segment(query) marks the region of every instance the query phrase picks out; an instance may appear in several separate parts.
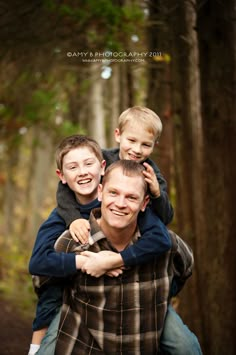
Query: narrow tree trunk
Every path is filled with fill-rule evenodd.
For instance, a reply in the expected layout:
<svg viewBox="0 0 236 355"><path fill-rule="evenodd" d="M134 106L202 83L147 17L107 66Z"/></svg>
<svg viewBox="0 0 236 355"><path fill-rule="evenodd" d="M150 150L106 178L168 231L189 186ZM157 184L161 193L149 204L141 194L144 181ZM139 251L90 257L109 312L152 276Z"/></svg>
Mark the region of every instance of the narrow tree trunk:
<svg viewBox="0 0 236 355"><path fill-rule="evenodd" d="M99 143L101 147L106 148L105 122L105 115L103 97L104 93L103 88L104 83L101 77L101 63L91 63L91 83L90 100L91 106L90 113L92 115L88 118L89 130L89 134Z"/></svg>

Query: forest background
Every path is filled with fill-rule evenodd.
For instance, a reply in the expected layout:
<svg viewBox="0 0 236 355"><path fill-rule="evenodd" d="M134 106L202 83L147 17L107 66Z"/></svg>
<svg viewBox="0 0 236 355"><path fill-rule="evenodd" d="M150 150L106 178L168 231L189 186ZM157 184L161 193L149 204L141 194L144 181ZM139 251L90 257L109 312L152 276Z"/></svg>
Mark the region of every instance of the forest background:
<svg viewBox="0 0 236 355"><path fill-rule="evenodd" d="M119 114L130 106L143 105L153 109L162 119L164 130L159 144L155 149L153 156L168 183L170 199L175 209L175 218L170 227L183 237L192 247L195 255L194 274L177 300L178 311L188 325L197 335L205 355L236 354L235 336L236 270L234 238L235 205L235 148L236 132L235 109L236 55L236 0L192 0L187 1L89 0L34 0L12 1L0 3L0 67L0 187L0 299L6 299L29 318L33 319L36 300L28 271L28 264L38 227L56 204L57 179L55 172L54 151L57 143L65 136L76 133L88 134L96 139L103 148L116 146L113 136Z"/></svg>

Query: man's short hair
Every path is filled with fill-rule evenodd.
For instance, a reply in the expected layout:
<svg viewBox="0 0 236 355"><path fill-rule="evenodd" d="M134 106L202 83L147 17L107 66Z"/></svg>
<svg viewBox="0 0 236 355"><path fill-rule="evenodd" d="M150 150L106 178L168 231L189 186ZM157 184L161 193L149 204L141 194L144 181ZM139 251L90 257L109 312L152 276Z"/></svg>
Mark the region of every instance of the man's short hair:
<svg viewBox="0 0 236 355"><path fill-rule="evenodd" d="M159 117L155 112L150 109L146 107L139 106L135 106L129 108L120 114L118 121L118 127L121 133L125 130L125 126L130 120L138 125L141 125L150 132L154 134L155 140L159 140L162 130L162 123Z"/></svg>
<svg viewBox="0 0 236 355"><path fill-rule="evenodd" d="M56 159L57 169L62 170L64 156L70 151L77 148L87 147L88 148L93 152L99 161L103 161L103 157L101 149L98 143L93 139L84 135L72 135L63 139L58 146L56 150Z"/></svg>
<svg viewBox="0 0 236 355"><path fill-rule="evenodd" d="M144 169L145 170L144 166L134 161L130 160L118 160L111 164L106 170L102 180L102 185L104 186L109 179L109 177L111 173L114 169L120 168L125 176L139 176L142 178L143 182L144 190L144 194L146 195L148 191L148 185L143 174Z"/></svg>

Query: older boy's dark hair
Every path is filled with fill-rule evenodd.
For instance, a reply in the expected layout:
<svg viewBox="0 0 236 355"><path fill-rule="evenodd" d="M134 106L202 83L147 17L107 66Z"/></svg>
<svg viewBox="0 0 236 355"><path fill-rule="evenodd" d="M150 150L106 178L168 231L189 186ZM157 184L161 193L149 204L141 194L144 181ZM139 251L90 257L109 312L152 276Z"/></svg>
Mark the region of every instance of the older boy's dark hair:
<svg viewBox="0 0 236 355"><path fill-rule="evenodd" d="M120 168L125 176L141 176L143 180L144 192L146 195L148 192L148 185L143 174L144 169L145 170L144 166L134 161L130 160L118 160L111 164L106 170L102 180L102 184L104 187L105 183L109 180L110 173L115 169Z"/></svg>
<svg viewBox="0 0 236 355"><path fill-rule="evenodd" d="M60 170L62 170L64 156L70 151L77 148L82 147L86 147L90 149L95 155L99 161L103 161L103 157L101 149L98 143L92 138L88 137L84 135L73 135L65 138L61 141L56 150L56 154L55 155L57 167Z"/></svg>

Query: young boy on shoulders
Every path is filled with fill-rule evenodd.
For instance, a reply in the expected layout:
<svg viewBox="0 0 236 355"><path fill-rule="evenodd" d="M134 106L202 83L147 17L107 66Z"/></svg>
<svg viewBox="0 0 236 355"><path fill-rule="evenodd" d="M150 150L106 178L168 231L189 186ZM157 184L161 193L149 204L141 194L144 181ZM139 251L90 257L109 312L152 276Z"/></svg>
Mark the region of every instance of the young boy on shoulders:
<svg viewBox="0 0 236 355"><path fill-rule="evenodd" d="M67 282L69 276L75 274L78 268L81 268L81 264L78 264L78 256L73 253L56 253L54 249L54 245L57 239L66 229L66 223L59 215L57 209L54 209L47 220L42 225L39 230L33 250L29 266L30 272L35 275L42 275L51 277L55 277L53 285L48 286L47 282L42 284L42 280L36 279L40 282L38 290L39 300L37 306L36 316L33 325L33 334L31 348L29 354L34 354L38 349L48 327L58 312L62 303L62 294L64 287L64 282ZM57 173L63 184L67 184L73 193L77 203L77 207L83 220L87 222L91 209L99 207L100 203L97 198L97 190L101 177L104 173L105 165L100 147L93 139L83 136L76 135L65 138L58 147L56 155L57 167ZM140 230L143 238L135 245L129 247L119 254L119 259L114 260L114 268L117 262L120 266L126 263L131 265L137 262L142 262L143 254L151 256L161 254L170 249L170 238L167 230L163 223L150 211L141 217ZM118 275L122 270L118 268L113 275ZM80 247L86 249L86 244ZM144 240L146 246L142 247Z"/></svg>

